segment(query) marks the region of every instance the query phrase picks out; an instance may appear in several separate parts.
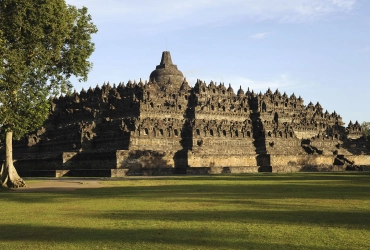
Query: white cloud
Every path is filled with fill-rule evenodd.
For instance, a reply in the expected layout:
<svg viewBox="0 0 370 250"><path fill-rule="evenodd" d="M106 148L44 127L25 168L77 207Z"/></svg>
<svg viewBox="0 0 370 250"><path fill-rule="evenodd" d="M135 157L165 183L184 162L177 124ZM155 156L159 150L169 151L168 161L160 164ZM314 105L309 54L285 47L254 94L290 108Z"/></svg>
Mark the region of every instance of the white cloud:
<svg viewBox="0 0 370 250"><path fill-rule="evenodd" d="M101 0L67 0L67 3L79 6L83 5L88 7L94 18L102 19L106 21L113 20L137 24L160 24L174 22L172 25L199 25L218 22L228 22L240 19L249 19L253 21L274 20L289 22L303 22L316 20L328 15L350 11L356 5L356 0L249 0L185 0L181 1L165 0L160 0L156 1L148 0L133 1L127 0L105 0L103 4Z"/></svg>
<svg viewBox="0 0 370 250"><path fill-rule="evenodd" d="M250 38L255 39L263 39L267 37L268 35L269 37L269 33L265 32L261 33L257 33L250 36Z"/></svg>

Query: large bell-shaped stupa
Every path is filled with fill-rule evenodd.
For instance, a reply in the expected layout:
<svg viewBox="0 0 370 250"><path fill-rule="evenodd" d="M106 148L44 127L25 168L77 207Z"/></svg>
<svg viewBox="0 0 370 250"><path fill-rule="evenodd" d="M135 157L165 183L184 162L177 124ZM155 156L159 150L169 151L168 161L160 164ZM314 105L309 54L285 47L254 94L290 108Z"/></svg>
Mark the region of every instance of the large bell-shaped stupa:
<svg viewBox="0 0 370 250"><path fill-rule="evenodd" d="M178 89L179 89L184 79L183 73L179 70L178 70L177 66L172 63L171 55L169 51L164 51L162 54L161 62L160 63L156 68L150 75L150 81L154 82L154 81L160 85L166 85L171 84L173 88Z"/></svg>

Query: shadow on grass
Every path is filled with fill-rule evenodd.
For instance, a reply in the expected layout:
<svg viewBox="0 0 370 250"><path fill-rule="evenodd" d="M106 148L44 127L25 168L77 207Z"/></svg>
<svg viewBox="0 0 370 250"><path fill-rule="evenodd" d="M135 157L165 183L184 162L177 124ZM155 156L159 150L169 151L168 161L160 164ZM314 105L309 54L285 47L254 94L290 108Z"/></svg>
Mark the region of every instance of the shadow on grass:
<svg viewBox="0 0 370 250"><path fill-rule="evenodd" d="M92 221L98 225L107 224L106 228L77 228L60 225L52 226L16 224L10 225L0 224L1 241L44 242L52 244L74 242L81 244L88 242L102 246L106 243L124 243L133 245L139 242L143 244L159 243L193 249L202 247L240 249L303 249L302 245L298 246L282 243L268 243L269 239L264 240L265 235L256 237L255 231L251 232L250 225L262 225L269 230L276 225L290 225L307 228L341 228L353 235L359 230L366 233L370 231L370 208L366 208L370 191L369 174L323 174L245 175L190 177L173 177L166 179L127 179L111 183L123 185L92 189L83 189L71 192L49 193L22 193L9 191L0 193L0 204L4 206L16 206L23 207L35 205L33 209L45 208L44 213L60 212L61 220ZM343 201L343 208L328 209L331 203L339 204ZM222 228L227 222L236 225L236 229ZM358 204L358 208L353 208L345 203ZM321 246L317 248L304 247L308 249L326 249ZM163 225L155 228L148 223ZM48 210L47 204L51 204L52 208ZM274 234L273 229L269 233Z"/></svg>
<svg viewBox="0 0 370 250"><path fill-rule="evenodd" d="M369 211L350 211L346 212L330 211L323 211L301 210L297 211L291 210L284 211L274 210L264 210L247 210L229 211L225 210L209 211L161 211L157 210L111 211L104 213L84 215L91 219L104 219L124 221L157 221L182 222L216 222L251 223L282 224L310 227L316 226L321 227L340 227L349 229L370 230L370 222ZM79 213L76 217L81 216Z"/></svg>
<svg viewBox="0 0 370 250"><path fill-rule="evenodd" d="M211 201L216 203L233 205L238 204L250 205L251 200L256 200L309 199L344 200L368 200L370 189L370 185L357 185L350 183L341 182L337 183L316 184L310 183L299 184L295 183L269 184L223 184L213 185L209 183L201 184L150 186L135 186L107 187L92 189L83 189L67 192L46 192L24 193L11 191L5 192L0 192L0 199L3 201L9 201L21 203L50 203L57 202L61 199L71 199L77 202L92 199L99 201L111 198L114 199L127 199L131 198L140 199L144 201L157 201L163 199L164 202L188 202Z"/></svg>
<svg viewBox="0 0 370 250"><path fill-rule="evenodd" d="M148 229L104 229L82 228L54 227L50 226L20 225L0 225L1 236L2 242L19 242L20 240L27 243L31 249L34 242L40 245L40 242L46 243L51 249L53 244L57 245L60 243L79 244L85 248L90 244L95 248L104 247L108 245L117 245L117 242L121 247L125 244L138 246L138 244L148 248L149 246L154 249L156 243L163 247L167 245L174 247L180 247L188 249L206 248L229 249L326 249L321 247L296 246L292 244L266 243L261 243L257 242L251 237L247 227L243 230L243 235L239 234L235 235L230 234L226 228L224 232L205 228L199 229L168 229L164 228ZM14 232L22 232L21 239Z"/></svg>
<svg viewBox="0 0 370 250"><path fill-rule="evenodd" d="M218 203L235 204L242 204L249 205L250 200L257 199L261 200L266 199L349 199L367 200L370 191L370 174L339 174L311 174L257 175L218 176L196 177L174 177L163 179L152 178L150 179L124 179L120 181L113 181L124 186L109 186L109 180L106 187L93 189L84 189L68 192L47 192L27 193L8 191L0 192L0 199L23 203L49 203L61 198L69 198L78 200L83 199L102 199L113 198L117 199L124 198L138 198L149 201L152 200L165 199L169 201L196 202L200 200L211 200Z"/></svg>
<svg viewBox="0 0 370 250"><path fill-rule="evenodd" d="M342 180L347 181L352 180L359 181L364 180L369 181L370 176L370 172L321 172L317 173L307 172L295 172L291 173L258 173L246 174L223 174L213 175L191 176L178 176L170 177L167 179L180 180L211 180L222 181L220 180L229 181L280 181L284 180L289 181L303 181L312 180L310 181L318 180L322 181L329 180Z"/></svg>

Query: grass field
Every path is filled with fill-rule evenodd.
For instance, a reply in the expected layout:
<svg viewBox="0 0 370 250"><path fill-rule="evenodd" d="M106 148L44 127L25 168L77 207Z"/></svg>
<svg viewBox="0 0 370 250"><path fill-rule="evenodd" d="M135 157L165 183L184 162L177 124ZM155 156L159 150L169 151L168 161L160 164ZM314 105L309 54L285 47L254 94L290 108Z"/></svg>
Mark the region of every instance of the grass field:
<svg viewBox="0 0 370 250"><path fill-rule="evenodd" d="M143 178L113 181L101 180L107 187L96 189L84 189L68 192L23 193L4 190L0 190L0 249L370 249L370 173L295 173L293 174L253 174L247 175L189 176L162 178Z"/></svg>

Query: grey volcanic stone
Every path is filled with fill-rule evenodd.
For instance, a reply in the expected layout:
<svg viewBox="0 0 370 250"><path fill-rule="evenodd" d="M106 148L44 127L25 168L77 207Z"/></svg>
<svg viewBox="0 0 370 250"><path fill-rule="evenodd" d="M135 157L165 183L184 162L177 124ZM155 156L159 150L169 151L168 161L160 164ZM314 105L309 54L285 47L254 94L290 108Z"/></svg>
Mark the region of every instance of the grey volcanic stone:
<svg viewBox="0 0 370 250"><path fill-rule="evenodd" d="M345 128L341 116L335 112L331 113L324 110L320 103L305 105L302 98L269 89L264 93L255 94L253 90L245 91L240 87L236 95L230 85L227 89L223 83L212 82L208 84L199 80L191 87L176 66L172 62L170 52L166 51L162 54L161 62L151 74L149 82L129 82L116 85L105 84L53 99L49 117L43 127L14 142L15 167L22 176L52 175L91 176L160 175L181 174L271 172L364 170L370 169L370 153L358 122L350 123ZM0 142L0 152L5 146ZM4 154L0 154L0 160Z"/></svg>
<svg viewBox="0 0 370 250"><path fill-rule="evenodd" d="M161 86L165 86L170 85L175 89L179 89L184 79L183 73L179 70L178 69L176 64L175 66L172 62L171 56L169 51L164 51L162 54L160 65L156 66L156 70L153 71L150 75L150 81L155 82Z"/></svg>

